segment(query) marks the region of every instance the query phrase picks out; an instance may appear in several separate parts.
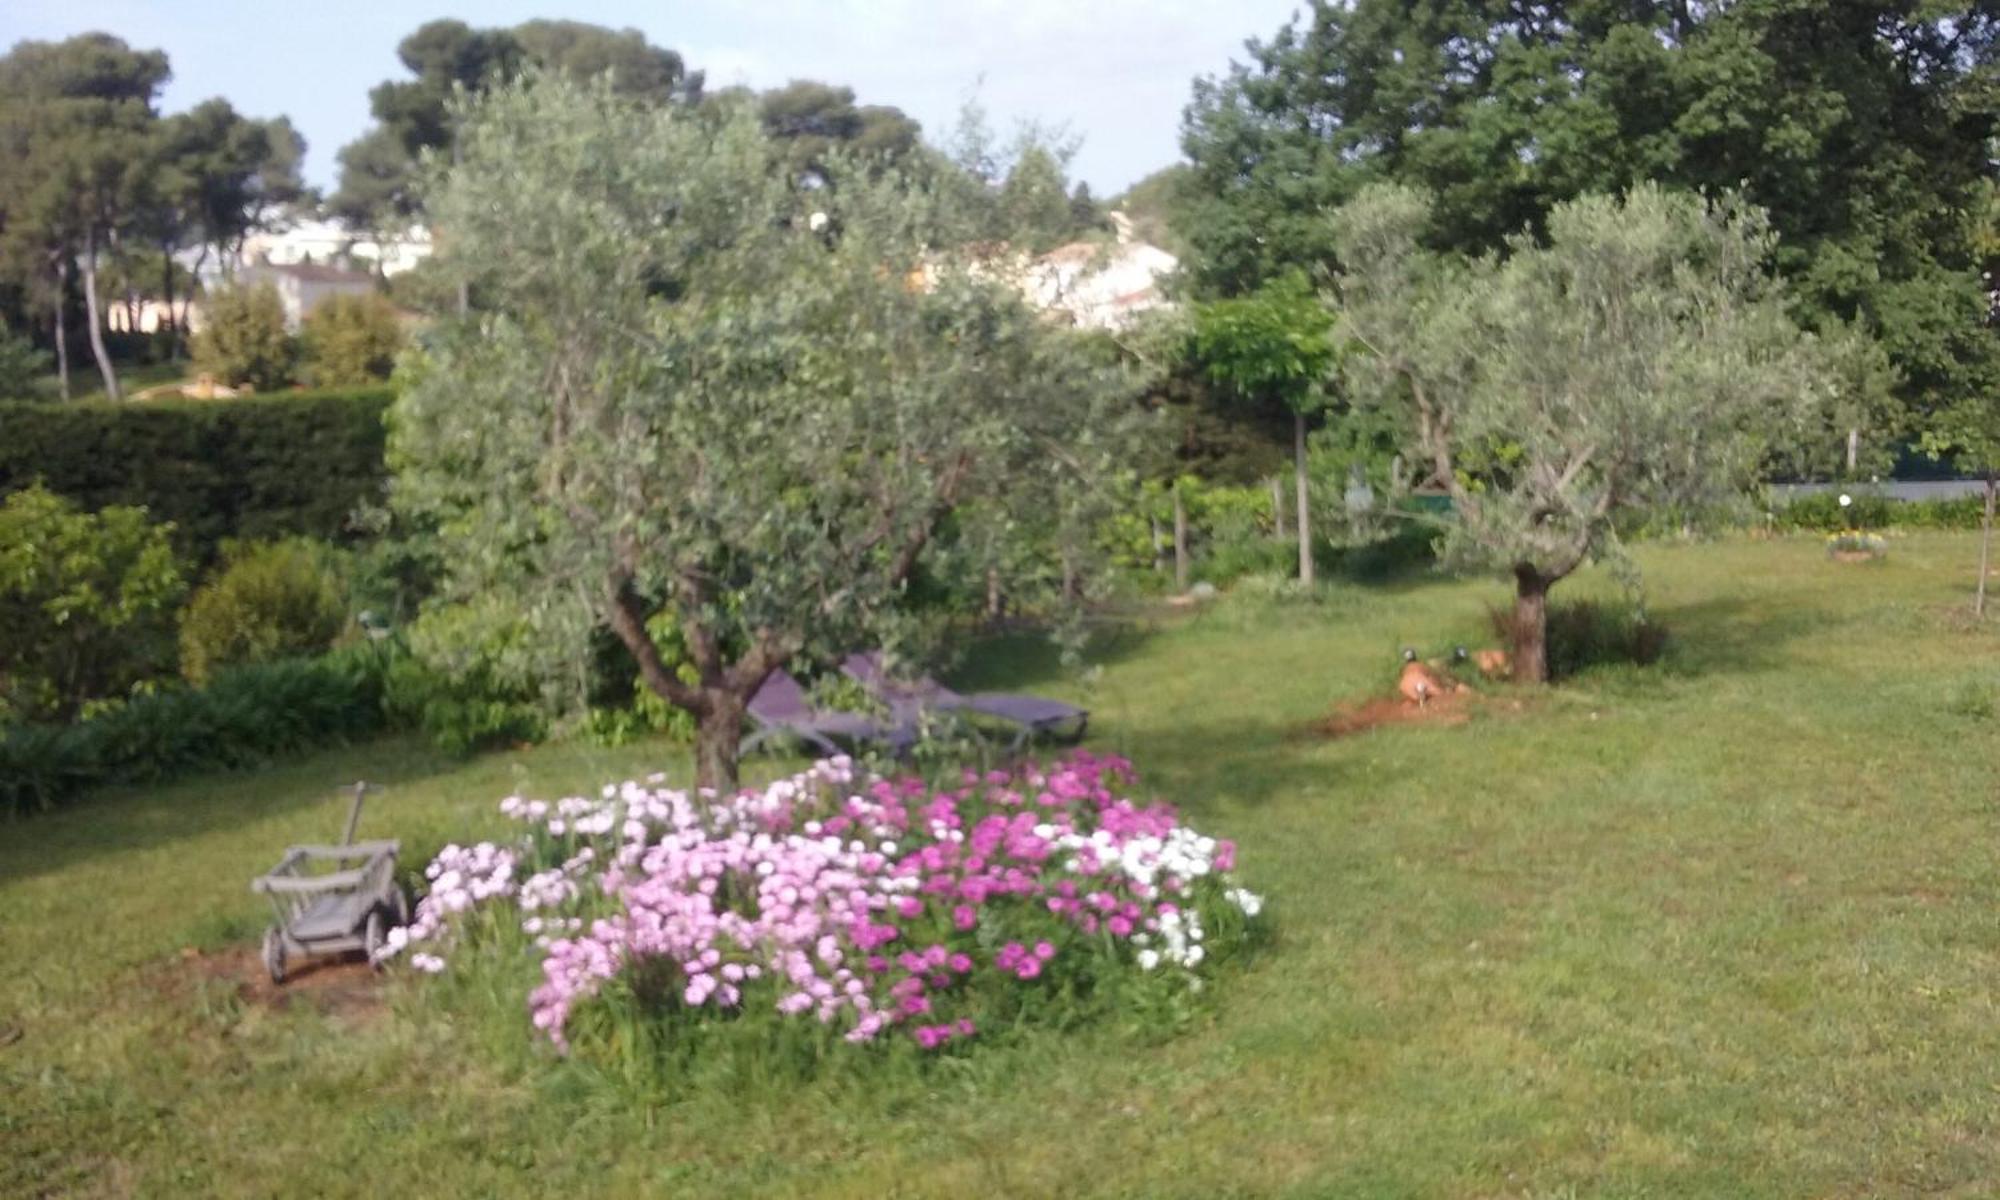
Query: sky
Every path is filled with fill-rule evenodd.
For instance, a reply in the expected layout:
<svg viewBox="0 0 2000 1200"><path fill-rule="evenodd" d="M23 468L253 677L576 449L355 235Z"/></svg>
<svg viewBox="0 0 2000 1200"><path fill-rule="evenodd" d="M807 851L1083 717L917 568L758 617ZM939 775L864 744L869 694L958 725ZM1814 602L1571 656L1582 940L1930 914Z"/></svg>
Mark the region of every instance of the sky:
<svg viewBox="0 0 2000 1200"><path fill-rule="evenodd" d="M1083 140L1071 172L1106 197L1179 158L1179 118L1195 76L1223 72L1249 37L1267 37L1287 21L1301 0L680 0L676 3L598 0L424 4L381 0L6 0L0 7L0 44L108 31L138 48L166 50L175 73L161 104L170 113L220 94L249 116L288 115L307 140L307 181L331 191L337 172L335 152L369 125L367 91L385 78L406 78L394 48L405 35L429 19L454 16L476 26L507 26L540 16L641 29L652 43L676 49L715 86L775 87L797 77L853 86L861 103L894 104L922 122L928 137L948 133L966 97L975 93L1002 134L1022 120L1064 124Z"/></svg>

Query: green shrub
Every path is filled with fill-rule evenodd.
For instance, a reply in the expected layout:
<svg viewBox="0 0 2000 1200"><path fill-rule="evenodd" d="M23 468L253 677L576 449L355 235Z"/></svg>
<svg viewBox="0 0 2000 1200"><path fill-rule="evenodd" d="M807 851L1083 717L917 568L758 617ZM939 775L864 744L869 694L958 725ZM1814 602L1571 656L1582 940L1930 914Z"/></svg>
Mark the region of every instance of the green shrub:
<svg viewBox="0 0 2000 1200"><path fill-rule="evenodd" d="M271 539L297 534L332 541L352 534L352 515L365 503L380 498L386 481L384 412L393 397L386 388L345 392L299 393L229 400L0 405L0 495L38 482L92 512L113 505L143 505L156 520L173 523L182 552L207 562L226 538Z"/></svg>
<svg viewBox="0 0 2000 1200"><path fill-rule="evenodd" d="M0 323L0 398L28 398L36 394L40 378L48 369L48 356L35 349L27 337L16 334Z"/></svg>
<svg viewBox="0 0 2000 1200"><path fill-rule="evenodd" d="M1192 574L1195 579L1225 586L1246 577L1265 575L1282 576L1297 573L1298 553L1296 539L1266 536L1246 536L1213 542L1195 562Z"/></svg>
<svg viewBox="0 0 2000 1200"><path fill-rule="evenodd" d="M364 295L335 295L320 303L305 320L301 337L305 380L315 387L351 387L388 380L405 337L396 308L382 295L372 293Z"/></svg>
<svg viewBox="0 0 2000 1200"><path fill-rule="evenodd" d="M1852 504L1843 508L1839 503L1839 493L1828 491L1800 496L1773 510L1773 526L1779 530L1833 532L1851 528L1868 529L1898 528L1911 529L1967 530L1980 528L1983 517L1983 498L1978 495L1918 501L1897 501L1877 492L1858 490L1848 491Z"/></svg>
<svg viewBox="0 0 2000 1200"><path fill-rule="evenodd" d="M221 667L316 655L330 648L347 623L347 610L331 549L307 539L293 538L271 543L227 543L222 569L195 593L184 613L180 635L180 671L189 682L200 687Z"/></svg>
<svg viewBox="0 0 2000 1200"><path fill-rule="evenodd" d="M538 740L548 731L551 708L544 683L561 675L546 640L538 636L531 622L497 597L485 596L469 602L436 606L419 617L406 632L411 655L393 665L387 680L387 705L398 721L421 728L440 747L459 753L489 745Z"/></svg>
<svg viewBox="0 0 2000 1200"><path fill-rule="evenodd" d="M9 495L0 506L0 716L17 720L68 720L91 702L119 698L163 672L172 661L173 621L185 585L165 528L150 523L143 509L112 506L92 515L39 486Z"/></svg>
<svg viewBox="0 0 2000 1200"><path fill-rule="evenodd" d="M1549 679L1564 679L1592 666L1618 664L1651 665L1663 655L1669 636L1666 628L1646 615L1641 606L1629 603L1612 604L1592 600L1574 600L1549 603L1546 615L1546 653ZM1517 641L1512 607L1488 606L1489 619L1496 635L1515 653Z"/></svg>
<svg viewBox="0 0 2000 1200"><path fill-rule="evenodd" d="M384 729L384 677L396 658L395 651L364 644L314 659L252 665L221 671L206 690L178 689L140 697L105 714L66 726L17 726L0 730L0 813L16 816L66 803L93 787L115 784L156 783L195 773L255 766L321 746L343 743Z"/></svg>
<svg viewBox="0 0 2000 1200"><path fill-rule="evenodd" d="M286 330L283 306L276 290L269 283L253 287L227 287L212 292L206 301L204 325L193 338L192 353L195 369L231 386L249 385L258 390L273 390L290 382L298 348Z"/></svg>

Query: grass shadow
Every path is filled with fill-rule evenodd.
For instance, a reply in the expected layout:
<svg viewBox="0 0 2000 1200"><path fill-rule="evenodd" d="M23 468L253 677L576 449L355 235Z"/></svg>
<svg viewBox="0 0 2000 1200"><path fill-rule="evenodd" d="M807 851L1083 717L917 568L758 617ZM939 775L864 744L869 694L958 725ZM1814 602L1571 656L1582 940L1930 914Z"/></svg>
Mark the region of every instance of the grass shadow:
<svg viewBox="0 0 2000 1200"><path fill-rule="evenodd" d="M952 686L966 690L1006 691L1078 680L1079 670L1064 663L1062 648L1044 634L1027 631L1012 631L981 636L969 642L963 659L945 673ZM1120 618L1093 625L1082 653L1082 670L1112 666L1137 656L1159 632L1155 618Z"/></svg>

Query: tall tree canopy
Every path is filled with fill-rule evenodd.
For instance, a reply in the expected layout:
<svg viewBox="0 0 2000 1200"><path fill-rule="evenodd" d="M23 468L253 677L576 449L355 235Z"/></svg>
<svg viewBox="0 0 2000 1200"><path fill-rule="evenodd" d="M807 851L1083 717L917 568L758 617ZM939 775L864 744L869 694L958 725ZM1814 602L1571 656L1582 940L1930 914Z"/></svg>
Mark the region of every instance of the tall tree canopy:
<svg viewBox="0 0 2000 1200"><path fill-rule="evenodd" d="M1066 521L1083 530L1083 506L1118 474L1120 433L1134 407L1124 375L1082 336L1047 323L962 254L969 218L935 176L843 171L841 186L805 196L789 181L782 146L740 105L705 115L631 101L595 84L538 76L491 90L470 109L457 165L426 196L427 210L456 234L439 256L484 298L481 312L439 323L393 414L394 503L439 529L455 595L499 594L580 654L593 627L611 630L653 692L697 718L699 775L706 785L732 784L745 705L771 672L798 655L830 660L861 645L892 643L907 621L906 591L917 568L1012 571L1009 530ZM654 635L669 621L687 658L675 664Z"/></svg>
<svg viewBox="0 0 2000 1200"><path fill-rule="evenodd" d="M0 61L0 149L11 165L0 177L0 266L19 305L50 322L67 389L67 326L72 296L81 291L91 344L111 396L118 396L117 381L102 342L100 265L115 263L130 293L138 290L142 269L159 264L161 291L172 301L175 252L196 245L232 254L275 208L303 194L298 170L304 144L285 118L260 120L243 116L224 100L210 99L185 112L162 118L154 104L170 73L165 54L134 49L113 36L93 33L58 42L21 42Z"/></svg>
<svg viewBox="0 0 2000 1200"><path fill-rule="evenodd" d="M110 397L118 398L118 380L103 343L97 275L103 256L129 231L148 200L157 120L155 97L170 75L164 53L136 51L110 34L88 34L57 43L22 41L0 63L0 139L4 139L9 168L0 178L0 236L11 245L5 257L49 285L58 320L73 265L80 262L91 346Z"/></svg>
<svg viewBox="0 0 2000 1200"><path fill-rule="evenodd" d="M1303 17L1259 43L1224 77L1199 82L1186 115L1183 144L1193 164L1184 223L1195 284L1206 292L1235 295L1293 267L1332 267L1341 249L1323 214L1373 179L1406 183L1431 195L1423 245L1465 255L1503 248L1520 228L1543 230L1553 205L1588 192L1619 192L1644 179L1691 187L1712 195L1731 188L1768 212L1778 237L1773 260L1791 280L1795 316L1811 329L1849 322L1883 344L1911 403L1929 405L2000 386L2000 359L1978 321L1984 307L1969 219L1991 167L1986 147L2000 109L1994 55L2000 4L1887 0L1849 2L1628 0L1525 5L1509 0L1314 0Z"/></svg>
<svg viewBox="0 0 2000 1200"><path fill-rule="evenodd" d="M893 106L858 105L852 88L807 80L794 80L785 86L763 93L756 101L765 132L785 145L787 160L795 176L827 181L830 159L838 150L852 161L881 165L899 162L920 144L921 125Z"/></svg>
<svg viewBox="0 0 2000 1200"><path fill-rule="evenodd" d="M273 211L303 198L305 190L300 170L305 144L286 117L258 121L239 114L227 100L216 98L166 118L161 127L157 196L176 215L170 226L177 231L180 244L194 244L215 252L225 263L235 260L249 234L262 226Z"/></svg>
<svg viewBox="0 0 2000 1200"><path fill-rule="evenodd" d="M376 126L340 151L341 182L329 205L338 213L360 224L409 217L417 211L416 164L422 150L449 148L453 132L448 107L455 87L479 92L530 67L592 79L608 72L620 93L659 104L699 99L703 82L700 72L690 72L678 52L651 45L638 30L617 30L575 21L535 20L510 28L478 29L456 19L439 19L421 26L398 46L398 57L415 79L385 81L369 93Z"/></svg>

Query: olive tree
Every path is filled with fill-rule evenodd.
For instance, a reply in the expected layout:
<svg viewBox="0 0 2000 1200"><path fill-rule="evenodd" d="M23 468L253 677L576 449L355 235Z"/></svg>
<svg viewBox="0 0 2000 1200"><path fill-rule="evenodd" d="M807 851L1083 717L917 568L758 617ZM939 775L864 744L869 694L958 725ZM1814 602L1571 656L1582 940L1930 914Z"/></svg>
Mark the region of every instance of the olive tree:
<svg viewBox="0 0 2000 1200"><path fill-rule="evenodd" d="M544 75L497 87L467 105L457 163L433 181L425 206L443 232L443 259L482 300L478 311L438 324L398 372L408 383L392 414L393 502L439 529L449 595L507 594L527 618L583 647L594 627L611 631L649 689L695 718L697 778L706 786L733 786L745 704L772 672L799 656L826 661L863 644L893 642L908 623L907 589L916 570L947 536L960 554L995 545L1017 517L1083 511L1077 499L1111 479L1133 390L1117 365L1037 315L958 252L966 238L951 196L925 181L853 170L836 189L797 189L789 183L783 154L748 112L641 106L598 86ZM668 617L685 659L670 662L648 627Z"/></svg>
<svg viewBox="0 0 2000 1200"><path fill-rule="evenodd" d="M1586 562L1615 549L1615 520L1634 511L1703 512L1754 486L1767 449L1796 431L1827 390L1819 354L1784 314L1782 296L1766 269L1772 242L1761 213L1730 202L1714 204L1645 184L1621 199L1593 195L1553 207L1544 241L1521 235L1502 254L1469 261L1437 258L1419 247L1429 202L1413 190L1378 184L1337 212L1335 226L1343 267L1337 284L1341 334L1357 348L1345 367L1355 393L1398 420L1415 472L1404 484L1426 482L1450 494L1446 550L1463 563L1507 571L1515 581L1516 676L1536 683L1546 679L1546 600L1549 589Z"/></svg>

